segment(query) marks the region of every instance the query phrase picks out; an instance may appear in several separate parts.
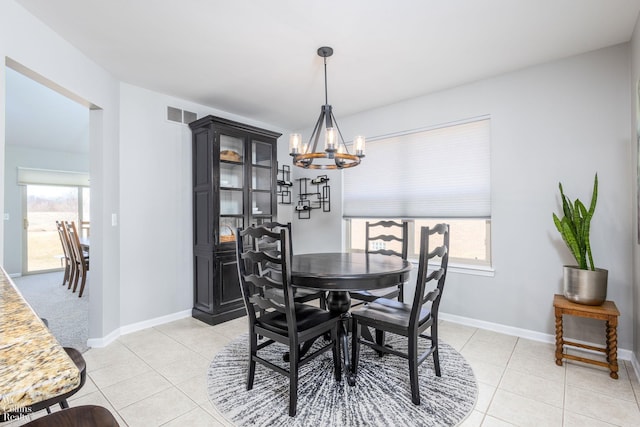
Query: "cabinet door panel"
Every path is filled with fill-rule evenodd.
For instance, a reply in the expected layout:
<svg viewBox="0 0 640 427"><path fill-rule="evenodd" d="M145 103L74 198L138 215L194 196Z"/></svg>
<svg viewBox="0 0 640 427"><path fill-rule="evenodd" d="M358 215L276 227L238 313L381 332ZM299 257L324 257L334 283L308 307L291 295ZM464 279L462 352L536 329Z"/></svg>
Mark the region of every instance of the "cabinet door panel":
<svg viewBox="0 0 640 427"><path fill-rule="evenodd" d="M211 227L212 221L210 213L211 207L211 191L205 190L194 192L193 206L194 212L194 245L198 246L205 245L211 245L212 241L212 232Z"/></svg>
<svg viewBox="0 0 640 427"><path fill-rule="evenodd" d="M231 304L238 304L243 305L242 296L238 275L235 252L217 256L218 258L218 280L221 285L219 288L220 290L220 306L223 306Z"/></svg>
<svg viewBox="0 0 640 427"><path fill-rule="evenodd" d="M208 313L213 312L214 308L213 288L209 285L213 282L213 254L209 252L209 254L196 254L195 257L194 274L195 278L194 301L194 308Z"/></svg>
<svg viewBox="0 0 640 427"><path fill-rule="evenodd" d="M200 131L194 134L193 163L193 181L194 187L206 186L211 184L212 164L211 136L208 132Z"/></svg>

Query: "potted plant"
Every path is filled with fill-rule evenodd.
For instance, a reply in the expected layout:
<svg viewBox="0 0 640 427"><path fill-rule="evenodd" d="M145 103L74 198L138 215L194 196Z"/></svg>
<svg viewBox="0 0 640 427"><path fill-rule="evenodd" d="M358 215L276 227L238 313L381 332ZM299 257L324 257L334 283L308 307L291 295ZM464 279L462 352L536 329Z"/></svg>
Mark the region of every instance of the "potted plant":
<svg viewBox="0 0 640 427"><path fill-rule="evenodd" d="M596 206L598 191L598 177L596 173L589 210L578 198L573 203L564 193L562 184L558 183L562 200L563 216L561 220L554 212L553 220L564 241L577 262L577 266L564 266L564 296L571 301L588 305L600 305L606 300L608 271L595 267L593 260L589 237L590 233L590 225Z"/></svg>

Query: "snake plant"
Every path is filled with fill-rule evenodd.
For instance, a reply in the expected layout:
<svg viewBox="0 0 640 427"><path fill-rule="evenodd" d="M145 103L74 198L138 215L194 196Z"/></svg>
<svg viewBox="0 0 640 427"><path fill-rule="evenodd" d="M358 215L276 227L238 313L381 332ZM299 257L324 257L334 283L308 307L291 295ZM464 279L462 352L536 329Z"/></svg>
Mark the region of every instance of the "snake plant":
<svg viewBox="0 0 640 427"><path fill-rule="evenodd" d="M563 188L560 182L559 187L562 200L563 216L561 220L554 212L553 219L556 227L560 233L567 246L576 260L579 268L585 270L595 270L589 238L590 230L590 223L594 213L597 199L598 189L598 178L596 172L591 201L588 211L582 202L578 198L573 203L564 193Z"/></svg>

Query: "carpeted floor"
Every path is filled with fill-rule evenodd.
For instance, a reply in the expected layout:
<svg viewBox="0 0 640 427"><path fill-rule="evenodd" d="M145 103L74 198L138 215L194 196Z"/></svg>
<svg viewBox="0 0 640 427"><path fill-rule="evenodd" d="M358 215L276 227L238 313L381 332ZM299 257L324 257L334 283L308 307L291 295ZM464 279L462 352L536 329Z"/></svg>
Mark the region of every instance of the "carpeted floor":
<svg viewBox="0 0 640 427"><path fill-rule="evenodd" d="M87 283L82 298L78 298L78 292L74 293L66 287L61 285L63 272L55 272L22 276L12 279L26 300L40 317L47 319L50 330L62 346L75 348L82 352L88 350L87 342L88 336L89 283Z"/></svg>
<svg viewBox="0 0 640 427"><path fill-rule="evenodd" d="M283 376L258 364L253 390L246 391L247 357L247 336L243 335L229 344L211 362L208 373L208 398L227 419L240 426L454 426L466 418L475 406L478 389L473 371L462 355L446 343L440 342L441 377L436 377L433 368L433 359L429 358L419 368L421 406L412 405L406 359L388 355L380 358L368 347L362 346L361 356L356 386L349 387L344 379L341 383L336 383L333 374L331 352L326 353L303 367L300 374L297 411L297 417L288 417L288 380ZM269 346L274 349L267 358L283 366L282 357L285 347ZM387 342L397 348L406 347L405 340L389 335Z"/></svg>

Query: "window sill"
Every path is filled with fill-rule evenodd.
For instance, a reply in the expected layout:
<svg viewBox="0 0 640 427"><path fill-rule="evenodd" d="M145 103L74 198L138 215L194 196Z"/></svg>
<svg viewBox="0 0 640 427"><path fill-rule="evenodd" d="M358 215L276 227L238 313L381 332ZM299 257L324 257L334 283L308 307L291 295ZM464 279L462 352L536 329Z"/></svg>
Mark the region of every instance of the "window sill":
<svg viewBox="0 0 640 427"><path fill-rule="evenodd" d="M448 272L471 275L477 276L490 277L495 277L495 271L492 266L477 265L460 263L456 263L450 262L448 266ZM417 270L418 264L418 260L410 260L416 267Z"/></svg>

